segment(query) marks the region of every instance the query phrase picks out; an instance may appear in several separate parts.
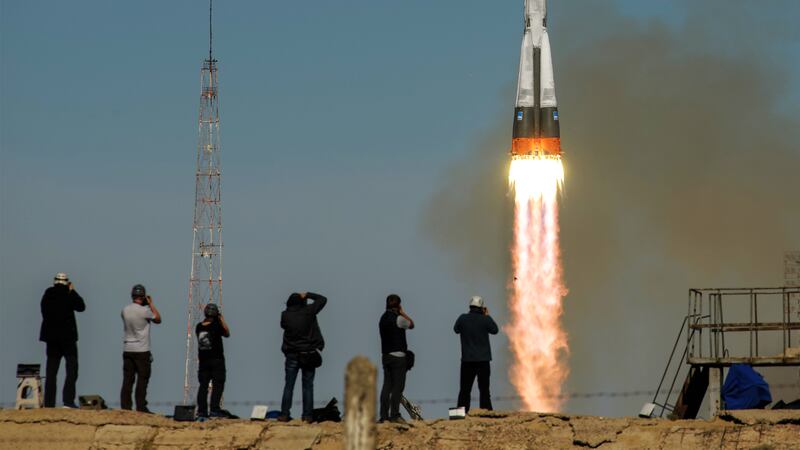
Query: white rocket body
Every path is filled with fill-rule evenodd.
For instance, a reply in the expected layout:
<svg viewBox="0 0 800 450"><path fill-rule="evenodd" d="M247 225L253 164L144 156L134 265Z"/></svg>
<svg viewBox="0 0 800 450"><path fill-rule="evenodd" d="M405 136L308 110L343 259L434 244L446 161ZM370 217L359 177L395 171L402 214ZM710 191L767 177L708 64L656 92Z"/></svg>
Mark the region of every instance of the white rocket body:
<svg viewBox="0 0 800 450"><path fill-rule="evenodd" d="M546 20L546 0L525 0L524 9L525 24L521 49L515 112L512 155L560 155L560 135L552 60Z"/></svg>

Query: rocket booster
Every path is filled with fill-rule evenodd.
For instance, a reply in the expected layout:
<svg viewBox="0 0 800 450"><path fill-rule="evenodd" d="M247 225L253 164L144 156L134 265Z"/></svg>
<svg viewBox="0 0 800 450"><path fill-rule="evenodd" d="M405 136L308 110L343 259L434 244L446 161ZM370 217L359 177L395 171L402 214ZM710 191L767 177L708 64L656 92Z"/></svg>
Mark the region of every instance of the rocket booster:
<svg viewBox="0 0 800 450"><path fill-rule="evenodd" d="M558 114L550 46L546 25L546 0L525 0L524 10L525 24L520 59L517 92L515 105L511 156L550 157L560 157L561 153Z"/></svg>

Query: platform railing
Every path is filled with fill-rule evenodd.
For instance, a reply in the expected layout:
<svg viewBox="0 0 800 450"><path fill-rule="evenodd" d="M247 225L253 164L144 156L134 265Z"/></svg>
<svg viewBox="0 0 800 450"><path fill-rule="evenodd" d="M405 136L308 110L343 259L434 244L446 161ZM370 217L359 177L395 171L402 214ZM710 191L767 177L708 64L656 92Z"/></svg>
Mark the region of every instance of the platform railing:
<svg viewBox="0 0 800 450"><path fill-rule="evenodd" d="M800 293L800 287L777 287L773 288L733 288L689 289L688 316L702 318L688 325L691 332L687 333L687 349L686 360L687 364L722 367L737 363L743 363L755 366L789 366L800 365L800 333L792 331L800 329L800 319L790 304ZM742 297L746 298L747 319L730 322L725 321L725 312L730 312L732 301L739 301L741 306ZM776 348L774 341L770 341L772 348L764 354L760 339L764 338L766 333L781 332L780 349ZM726 336L732 333L747 333L746 349L731 344L730 339L726 340ZM763 321L759 319L760 313L762 317L772 317L772 320ZM780 320L774 320L779 314Z"/></svg>

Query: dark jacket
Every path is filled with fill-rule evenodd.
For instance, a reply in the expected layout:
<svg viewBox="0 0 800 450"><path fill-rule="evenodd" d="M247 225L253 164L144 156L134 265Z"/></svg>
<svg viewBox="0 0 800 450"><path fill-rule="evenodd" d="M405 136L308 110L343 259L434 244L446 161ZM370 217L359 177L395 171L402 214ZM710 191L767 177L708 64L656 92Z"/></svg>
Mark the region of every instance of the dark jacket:
<svg viewBox="0 0 800 450"><path fill-rule="evenodd" d="M399 316L395 311L387 310L382 316L379 322L379 329L381 340L381 350L383 354L395 352L405 352L408 350L406 336L406 330L398 327L397 322Z"/></svg>
<svg viewBox="0 0 800 450"><path fill-rule="evenodd" d="M41 301L41 307L42 321L39 340L45 342L76 342L78 338L77 326L74 311L82 312L87 308L82 298L75 290L70 291L66 285L54 285L46 290Z"/></svg>
<svg viewBox="0 0 800 450"><path fill-rule="evenodd" d="M281 316L281 326L284 330L282 349L284 354L323 350L324 342L317 320L317 315L327 302L327 298L319 294L307 293L307 299L313 299L313 304L307 301L295 302L290 301Z"/></svg>
<svg viewBox="0 0 800 450"><path fill-rule="evenodd" d="M491 317L483 314L482 310L476 309L471 309L469 313L463 314L459 317L455 323L454 328L455 333L460 334L462 355L462 362L481 362L492 361L491 350L489 339L489 334L497 334L499 330L497 325Z"/></svg>

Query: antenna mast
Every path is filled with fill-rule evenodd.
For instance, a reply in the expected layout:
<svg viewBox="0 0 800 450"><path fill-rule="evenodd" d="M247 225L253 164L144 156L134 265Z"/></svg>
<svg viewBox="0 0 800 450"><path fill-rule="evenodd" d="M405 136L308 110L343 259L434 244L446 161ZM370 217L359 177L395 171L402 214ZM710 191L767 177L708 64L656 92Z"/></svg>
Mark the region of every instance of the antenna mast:
<svg viewBox="0 0 800 450"><path fill-rule="evenodd" d="M209 0L209 57L208 59L209 61L213 60L212 53L213 32L212 27L212 18L213 4L213 0Z"/></svg>
<svg viewBox="0 0 800 450"><path fill-rule="evenodd" d="M212 303L222 306L222 249L221 180L217 62L212 55L212 37L211 32L212 4L209 0L209 57L204 63L201 69L201 90L198 127L198 139L195 180L196 184L194 210L191 267L188 292L185 369L183 403L190 404L194 402L198 383L197 378L198 357L194 335L194 327L203 317L203 310L207 304Z"/></svg>

